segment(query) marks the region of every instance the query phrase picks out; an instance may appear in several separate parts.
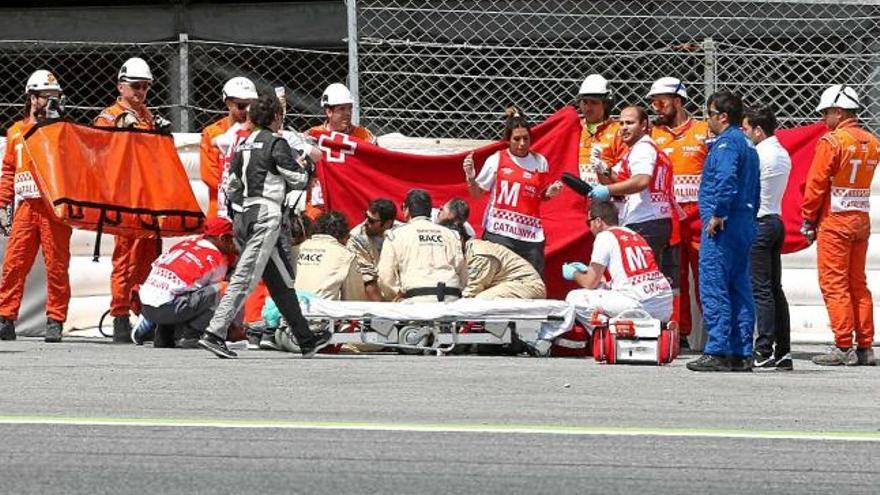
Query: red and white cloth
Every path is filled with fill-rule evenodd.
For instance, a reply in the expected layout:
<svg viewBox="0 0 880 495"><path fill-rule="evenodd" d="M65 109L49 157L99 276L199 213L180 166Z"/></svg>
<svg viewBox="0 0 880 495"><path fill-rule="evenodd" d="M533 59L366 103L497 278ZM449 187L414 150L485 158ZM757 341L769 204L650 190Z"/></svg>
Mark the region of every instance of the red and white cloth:
<svg viewBox="0 0 880 495"><path fill-rule="evenodd" d="M140 288L139 295L142 304L158 307L175 299L178 295L194 291L206 286L217 284L225 278L228 268L227 258L212 243L204 239L194 239L180 242L153 262L150 274Z"/></svg>

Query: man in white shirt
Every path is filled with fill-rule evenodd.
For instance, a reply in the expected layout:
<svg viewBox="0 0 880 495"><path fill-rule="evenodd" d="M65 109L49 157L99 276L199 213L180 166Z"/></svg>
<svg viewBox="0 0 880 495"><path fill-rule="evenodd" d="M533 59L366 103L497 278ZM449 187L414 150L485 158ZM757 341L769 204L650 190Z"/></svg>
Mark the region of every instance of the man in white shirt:
<svg viewBox="0 0 880 495"><path fill-rule="evenodd" d="M613 196L624 196L620 214L620 224L640 234L650 246L657 261L672 258L663 256L668 247L672 230L672 213L673 203L671 162L665 153L660 150L650 137L648 113L641 107L631 106L622 110L619 119L621 137L629 149L624 157L609 174L612 183L606 185L594 184L590 197L595 200L604 201ZM677 278L677 266L662 267L663 273L673 280Z"/></svg>
<svg viewBox="0 0 880 495"><path fill-rule="evenodd" d="M597 310L612 318L625 310L636 309L646 310L652 317L667 322L671 316L673 307L673 292L668 281L659 270L650 247L639 234L625 227L618 227L618 212L614 204L603 201L592 201L589 212L589 227L595 238L589 267L578 262L563 264L563 277L577 282L583 288L570 291L565 300L574 305L577 318L586 328L590 328L593 312ZM600 288L607 272L610 277L610 289Z"/></svg>
<svg viewBox="0 0 880 495"><path fill-rule="evenodd" d="M756 146L760 162L760 205L757 216L757 231L751 251L751 268L752 290L756 306L758 334L755 343L753 369L771 369L792 370L792 362L790 351L790 318L788 304L781 285L781 251L785 236L784 225L781 218L781 201L786 188L791 168L791 160L788 152L783 148L774 134L777 124L773 109L767 105L747 110L742 126L745 133Z"/></svg>

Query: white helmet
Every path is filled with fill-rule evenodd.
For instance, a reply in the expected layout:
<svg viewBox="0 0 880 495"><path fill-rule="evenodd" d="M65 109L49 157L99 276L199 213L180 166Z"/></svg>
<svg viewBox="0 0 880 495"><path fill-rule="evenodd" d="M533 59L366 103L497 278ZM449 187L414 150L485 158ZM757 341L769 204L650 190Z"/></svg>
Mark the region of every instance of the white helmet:
<svg viewBox="0 0 880 495"><path fill-rule="evenodd" d="M223 101L229 98L235 98L245 100L254 100L258 98L257 90L253 82L249 79L245 77L234 77L225 83L222 90Z"/></svg>
<svg viewBox="0 0 880 495"><path fill-rule="evenodd" d="M55 90L59 92L63 90L54 75L54 74L47 70L37 70L31 74L26 83L25 93Z"/></svg>
<svg viewBox="0 0 880 495"><path fill-rule="evenodd" d="M685 100L687 99L687 90L680 79L672 77L664 77L655 81L652 85L647 95L649 98L656 95L676 95Z"/></svg>
<svg viewBox="0 0 880 495"><path fill-rule="evenodd" d="M344 85L340 83L331 83L324 91L321 98L321 106L324 107L348 104L353 104L354 102L351 94L348 88Z"/></svg>
<svg viewBox="0 0 880 495"><path fill-rule="evenodd" d="M602 76L598 74L591 74L586 77L582 83L579 90L579 96L598 96L606 98L610 95L608 88L608 81Z"/></svg>
<svg viewBox="0 0 880 495"><path fill-rule="evenodd" d="M838 84L827 88L821 95L819 104L816 110L820 112L826 109L834 107L850 110L855 110L859 108L859 104L858 95L852 87Z"/></svg>
<svg viewBox="0 0 880 495"><path fill-rule="evenodd" d="M153 82L153 77L148 64L144 60L138 57L128 58L121 68L118 74L118 81L122 82L141 81L146 81Z"/></svg>

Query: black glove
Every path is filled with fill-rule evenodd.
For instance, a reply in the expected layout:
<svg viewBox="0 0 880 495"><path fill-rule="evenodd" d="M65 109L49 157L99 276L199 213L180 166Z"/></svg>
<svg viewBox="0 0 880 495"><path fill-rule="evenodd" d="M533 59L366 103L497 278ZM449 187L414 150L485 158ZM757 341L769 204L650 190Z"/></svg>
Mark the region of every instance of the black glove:
<svg viewBox="0 0 880 495"><path fill-rule="evenodd" d="M156 130L163 133L171 133L172 127L172 122L162 117L163 116L155 115L153 121L153 125Z"/></svg>

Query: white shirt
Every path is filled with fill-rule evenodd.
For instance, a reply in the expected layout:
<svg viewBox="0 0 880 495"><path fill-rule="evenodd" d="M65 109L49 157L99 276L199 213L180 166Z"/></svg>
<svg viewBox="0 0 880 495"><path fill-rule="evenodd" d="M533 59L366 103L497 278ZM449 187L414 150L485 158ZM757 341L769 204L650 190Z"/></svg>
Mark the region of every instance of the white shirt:
<svg viewBox="0 0 880 495"><path fill-rule="evenodd" d="M482 190L489 191L494 191L495 181L500 160L500 154L509 151L505 150L501 150L493 154L487 158L475 181ZM549 166L545 157L538 153L530 152L526 157L519 157L509 152L509 157L519 166L525 170L532 172L543 173L549 171Z"/></svg>
<svg viewBox="0 0 880 495"><path fill-rule="evenodd" d="M760 207L758 211L758 217L772 214L781 215L781 201L787 185L791 167L791 159L789 154L774 135L765 139L756 145L760 163Z"/></svg>
<svg viewBox="0 0 880 495"><path fill-rule="evenodd" d="M607 230L596 235L592 248L591 263L596 263L604 266L611 279L611 289L637 301L643 301L656 297L661 297L672 294L672 290L667 279L656 269L649 272L631 276L630 274L644 269L647 265L646 257L650 247L644 242L639 251L637 247L625 257L621 250L621 245L614 234ZM619 228L629 236L634 237L638 235L629 229Z"/></svg>
<svg viewBox="0 0 880 495"><path fill-rule="evenodd" d="M652 201L650 185L638 193L627 195L624 203L620 211L620 224L624 226L658 219L671 218L671 214L668 203L660 205ZM647 175L653 178L658 156L656 149L652 144L651 136L645 135L631 147L628 156L628 164L632 176L639 175Z"/></svg>

